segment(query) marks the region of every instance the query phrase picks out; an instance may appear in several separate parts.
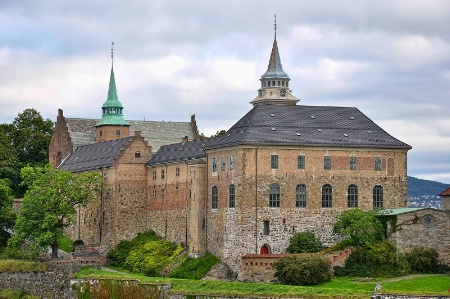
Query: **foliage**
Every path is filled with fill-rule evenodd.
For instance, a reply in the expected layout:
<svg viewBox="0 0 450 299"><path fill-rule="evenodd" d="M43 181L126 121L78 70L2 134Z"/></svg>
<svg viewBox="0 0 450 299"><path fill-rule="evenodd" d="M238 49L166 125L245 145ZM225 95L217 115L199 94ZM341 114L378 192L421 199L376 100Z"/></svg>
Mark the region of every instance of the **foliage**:
<svg viewBox="0 0 450 299"><path fill-rule="evenodd" d="M120 243L107 254L107 257L110 265L117 267L123 267L126 260L128 256L132 249L138 246L147 242L159 240L161 239L153 230L141 233L139 233L132 241L124 240L120 241Z"/></svg>
<svg viewBox="0 0 450 299"><path fill-rule="evenodd" d="M290 239L289 245L287 248L287 252L292 253L313 253L322 250L322 245L321 243L312 232L307 231L305 232L301 232L297 233L292 237Z"/></svg>
<svg viewBox="0 0 450 299"><path fill-rule="evenodd" d="M53 129L53 122L49 119L44 120L40 114L34 109L26 109L16 117L11 124L4 124L0 126L0 178L8 179L8 181L15 197L23 197L26 187L21 184L20 169L26 165L35 166L43 166L48 163L48 149L50 142Z"/></svg>
<svg viewBox="0 0 450 299"><path fill-rule="evenodd" d="M340 276L376 277L385 277L400 276L409 273L409 267L407 262L403 256L397 256L397 251L394 245L386 241L383 241L378 243L372 244L367 247L360 247L353 251L346 261L345 268L335 267L335 275Z"/></svg>
<svg viewBox="0 0 450 299"><path fill-rule="evenodd" d="M57 240L58 246L58 248L66 252L71 252L73 251L74 241L72 240L68 237L64 235L60 235Z"/></svg>
<svg viewBox="0 0 450 299"><path fill-rule="evenodd" d="M47 266L45 263L29 262L31 261L14 260L7 259L3 260L0 260L0 272L44 272L47 270Z"/></svg>
<svg viewBox="0 0 450 299"><path fill-rule="evenodd" d="M416 247L409 252L405 254L405 257L408 262L410 266L412 271L416 273L431 273L436 271L439 267L438 252L434 248Z"/></svg>
<svg viewBox="0 0 450 299"><path fill-rule="evenodd" d="M221 261L216 257L210 253L209 253L197 258L187 257L183 260L181 264L177 267L170 273L169 277L187 279L199 279L203 278L214 265Z"/></svg>
<svg viewBox="0 0 450 299"><path fill-rule="evenodd" d="M159 240L155 241L151 241L138 245L131 250L124 264L124 268L137 273L143 273L148 276L160 276L162 271L171 261L175 257L183 251L183 249L180 245L176 245L167 240Z"/></svg>
<svg viewBox="0 0 450 299"><path fill-rule="evenodd" d="M5 232L2 228L7 228L11 229L14 224L16 216L12 209L13 202L12 191L9 186L7 180L0 179L0 245L5 246L7 241L10 236L9 233Z"/></svg>
<svg viewBox="0 0 450 299"><path fill-rule="evenodd" d="M219 131L216 131L216 133L210 137L216 137L223 136L226 132L226 130L217 130Z"/></svg>
<svg viewBox="0 0 450 299"><path fill-rule="evenodd" d="M358 208L354 208L342 212L334 226L334 232L350 240L352 246L368 246L381 240L384 232L383 226L373 212L364 212Z"/></svg>
<svg viewBox="0 0 450 299"><path fill-rule="evenodd" d="M332 276L331 263L328 258L320 255L296 255L284 258L275 263L275 277L285 284L294 285L315 285L330 280Z"/></svg>
<svg viewBox="0 0 450 299"><path fill-rule="evenodd" d="M27 293L22 290L23 291L9 290L0 290L0 299L39 299L39 296L35 296L26 294Z"/></svg>
<svg viewBox="0 0 450 299"><path fill-rule="evenodd" d="M14 226L15 235L11 237L7 245L12 248L18 248L21 243L26 240L31 252L36 257L42 249L51 246L52 250L52 257L56 257L58 248L57 243L58 237L62 235L63 228L70 225L73 222L77 206L86 206L88 202L94 199L94 191L97 191L99 186L99 176L94 173L87 173L75 174L70 172L54 169L48 165L45 167L24 167L21 171L21 175L23 180L29 187L23 199L22 206L15 225Z"/></svg>

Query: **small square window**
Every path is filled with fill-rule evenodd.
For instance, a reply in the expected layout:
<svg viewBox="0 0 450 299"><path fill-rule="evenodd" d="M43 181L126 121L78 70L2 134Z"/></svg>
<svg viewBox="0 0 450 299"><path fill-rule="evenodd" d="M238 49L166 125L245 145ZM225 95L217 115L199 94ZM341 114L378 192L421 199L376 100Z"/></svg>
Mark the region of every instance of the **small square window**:
<svg viewBox="0 0 450 299"><path fill-rule="evenodd" d="M299 155L298 158L298 169L305 169L305 156L303 155Z"/></svg>
<svg viewBox="0 0 450 299"><path fill-rule="evenodd" d="M116 130L116 136L120 136L121 134L120 135L120 130Z"/></svg>
<svg viewBox="0 0 450 299"><path fill-rule="evenodd" d="M278 155L271 155L271 169L278 169Z"/></svg>
<svg viewBox="0 0 450 299"><path fill-rule="evenodd" d="M331 156L324 156L324 170L331 170Z"/></svg>
<svg viewBox="0 0 450 299"><path fill-rule="evenodd" d="M226 161L225 163L225 158L223 155L221 158L221 171L225 171Z"/></svg>
<svg viewBox="0 0 450 299"><path fill-rule="evenodd" d="M349 158L349 169L352 170L356 170L357 168L357 157L352 156L350 157Z"/></svg>
<svg viewBox="0 0 450 299"><path fill-rule="evenodd" d="M374 165L375 171L381 171L382 169L382 158L380 157L375 157L374 161Z"/></svg>
<svg viewBox="0 0 450 299"><path fill-rule="evenodd" d="M135 152L135 158L140 158L141 157L140 152Z"/></svg>
<svg viewBox="0 0 450 299"><path fill-rule="evenodd" d="M234 155L230 155L230 170L233 170L234 168Z"/></svg>

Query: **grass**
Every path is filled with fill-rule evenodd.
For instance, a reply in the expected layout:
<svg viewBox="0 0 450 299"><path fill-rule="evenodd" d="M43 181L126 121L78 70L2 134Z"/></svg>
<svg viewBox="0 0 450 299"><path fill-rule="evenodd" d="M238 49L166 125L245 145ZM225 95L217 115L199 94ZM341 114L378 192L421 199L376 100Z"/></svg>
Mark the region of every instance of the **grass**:
<svg viewBox="0 0 450 299"><path fill-rule="evenodd" d="M5 290L0 290L0 299L39 299L39 296L35 296L24 294L25 293L21 291Z"/></svg>
<svg viewBox="0 0 450 299"><path fill-rule="evenodd" d="M205 276L212 266L213 266L221 261L216 257L210 253L197 258L186 257L181 263L178 267L177 267L170 273L170 277L176 278L193 279L200 279Z"/></svg>
<svg viewBox="0 0 450 299"><path fill-rule="evenodd" d="M33 262L32 261L16 260L6 259L8 260L0 260L0 272L45 272L47 269L47 265L43 263Z"/></svg>
<svg viewBox="0 0 450 299"><path fill-rule="evenodd" d="M288 297L317 298L369 298L377 284L381 283L383 287L381 291L387 293L426 295L434 294L439 295L450 295L447 291L450 286L450 275L436 275L414 276L403 277L400 281L385 280L381 279L366 281L348 277L340 277L334 278L329 282L316 286L291 286L275 284L234 282L194 280L155 277L147 277L142 275L118 273L109 272L86 268L77 273L76 278L100 278L123 279L137 279L145 283L164 283L173 285L169 292L176 294L191 295L219 295L227 297L240 296L267 296Z"/></svg>
<svg viewBox="0 0 450 299"><path fill-rule="evenodd" d="M64 251L69 253L72 252L73 244L75 242L66 236L63 235L59 237L57 241L58 245L58 248Z"/></svg>

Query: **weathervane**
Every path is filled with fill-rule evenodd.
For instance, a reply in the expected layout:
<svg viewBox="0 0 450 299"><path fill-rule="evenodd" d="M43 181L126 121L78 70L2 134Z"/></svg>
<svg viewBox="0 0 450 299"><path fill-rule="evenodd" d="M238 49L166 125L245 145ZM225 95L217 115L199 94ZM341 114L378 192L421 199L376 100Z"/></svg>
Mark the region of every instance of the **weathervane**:
<svg viewBox="0 0 450 299"><path fill-rule="evenodd" d="M113 50L114 42L112 42L111 48L111 52L112 66L113 64Z"/></svg>
<svg viewBox="0 0 450 299"><path fill-rule="evenodd" d="M274 22L275 36L276 36L277 25L276 22L276 14L274 14Z"/></svg>

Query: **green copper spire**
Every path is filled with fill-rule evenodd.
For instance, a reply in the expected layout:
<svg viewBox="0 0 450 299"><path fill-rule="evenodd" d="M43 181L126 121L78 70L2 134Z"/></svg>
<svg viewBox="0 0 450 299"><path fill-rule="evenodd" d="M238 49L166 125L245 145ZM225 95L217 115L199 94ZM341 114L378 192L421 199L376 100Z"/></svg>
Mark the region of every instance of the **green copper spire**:
<svg viewBox="0 0 450 299"><path fill-rule="evenodd" d="M112 66L111 71L109 86L108 95L106 102L102 105L102 117L100 121L95 126L113 125L124 126L129 126L129 125L123 116L123 107L121 103L120 103L118 99L113 68Z"/></svg>

